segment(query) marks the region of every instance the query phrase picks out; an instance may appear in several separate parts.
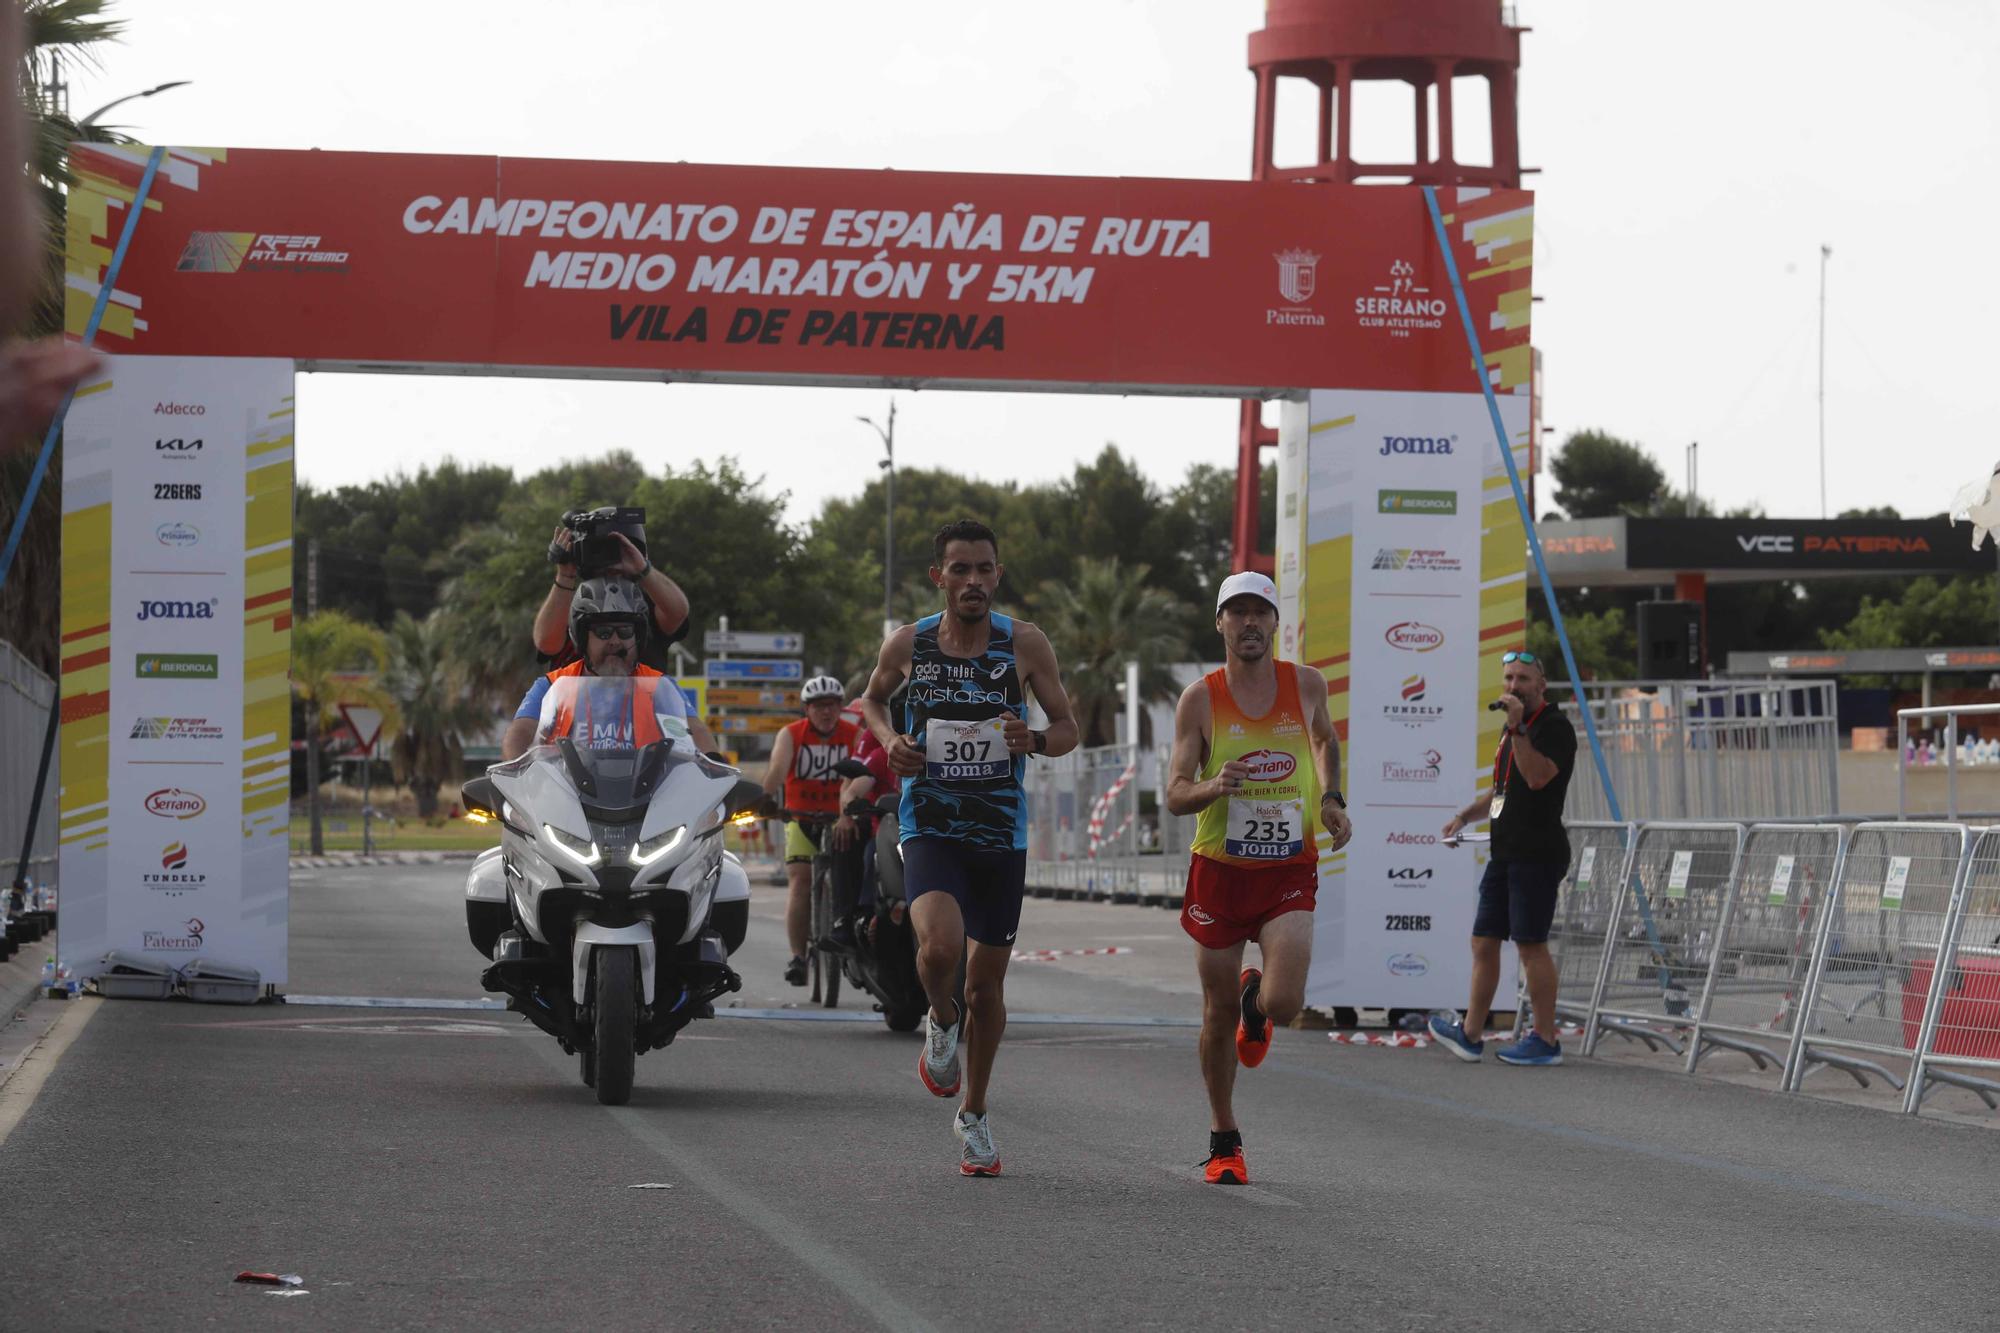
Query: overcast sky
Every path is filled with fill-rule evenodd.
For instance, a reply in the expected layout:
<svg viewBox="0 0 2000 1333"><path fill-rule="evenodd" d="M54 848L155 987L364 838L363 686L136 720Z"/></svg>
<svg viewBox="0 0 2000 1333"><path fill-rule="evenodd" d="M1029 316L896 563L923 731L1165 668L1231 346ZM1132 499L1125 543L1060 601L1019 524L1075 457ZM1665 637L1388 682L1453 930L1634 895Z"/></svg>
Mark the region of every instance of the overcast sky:
<svg viewBox="0 0 2000 1333"><path fill-rule="evenodd" d="M2000 89L2000 7L1989 0L1687 0L1668 6L1577 0L1523 0L1522 150L1537 197L1535 342L1546 358L1545 418L1558 433L1594 426L1640 441L1680 485L1687 442L1701 441L1703 496L1788 517L1819 514L1816 395L1819 245L1831 244L1826 352L1827 488L1831 509L1888 502L1907 513L1933 513L2000 456L1991 410L2000 282L1985 233L2000 201L1994 166ZM119 0L129 37L72 84L75 113L171 79L194 82L106 116L146 142L835 167L1240 178L1247 177L1253 104L1245 37L1263 21L1261 0L1017 0L1000 7L899 0L694 5L683 0L490 0L273 6L266 0ZM853 416L883 412L885 391L324 375L299 377L299 475L318 486L354 483L453 455L526 469L621 443L675 465L732 452L790 494L794 520L872 477L880 444ZM1232 462L1235 407L1221 401L940 393L899 394L898 461L911 466L978 458L990 479L1047 480L1114 440L1166 485L1197 461Z"/></svg>

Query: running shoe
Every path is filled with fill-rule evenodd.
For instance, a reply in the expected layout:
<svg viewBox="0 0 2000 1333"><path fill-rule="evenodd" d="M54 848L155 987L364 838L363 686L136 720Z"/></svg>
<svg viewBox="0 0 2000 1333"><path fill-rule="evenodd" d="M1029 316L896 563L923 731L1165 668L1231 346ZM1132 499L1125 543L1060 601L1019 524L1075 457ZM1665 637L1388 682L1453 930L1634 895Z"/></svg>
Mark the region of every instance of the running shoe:
<svg viewBox="0 0 2000 1333"><path fill-rule="evenodd" d="M1261 970L1253 968L1244 968L1240 974L1241 992L1240 1004L1241 1014L1236 1035L1236 1047L1241 1065L1252 1068L1259 1066L1268 1053L1272 1034L1270 1022L1253 1007L1261 982Z"/></svg>
<svg viewBox="0 0 2000 1333"><path fill-rule="evenodd" d="M1562 1064L1563 1058L1560 1043L1549 1043L1540 1034L1531 1030L1520 1041L1497 1052L1497 1058L1503 1063L1519 1066L1556 1066Z"/></svg>
<svg viewBox="0 0 2000 1333"><path fill-rule="evenodd" d="M806 957L794 955L786 966L783 976L786 982L794 986L802 987L807 984L808 967Z"/></svg>
<svg viewBox="0 0 2000 1333"><path fill-rule="evenodd" d="M1242 1146L1238 1144L1226 1150L1218 1149L1212 1150L1203 1168L1205 1183L1218 1184L1247 1185L1248 1177Z"/></svg>
<svg viewBox="0 0 2000 1333"><path fill-rule="evenodd" d="M938 1025L927 1008L924 1015L925 1041L919 1062L920 1077L925 1087L936 1097L956 1096L960 1088L961 1068L958 1052L958 1044L963 1014L959 1012L960 1021L947 1026Z"/></svg>
<svg viewBox="0 0 2000 1333"><path fill-rule="evenodd" d="M954 1132L963 1145L961 1175L991 1177L1000 1174L1001 1162L993 1141L987 1117L959 1110L954 1117Z"/></svg>
<svg viewBox="0 0 2000 1333"><path fill-rule="evenodd" d="M1428 1020L1428 1030L1433 1039L1461 1060L1477 1063L1483 1058L1484 1040L1475 1041L1470 1039L1459 1022L1447 1020L1441 1014L1434 1014Z"/></svg>

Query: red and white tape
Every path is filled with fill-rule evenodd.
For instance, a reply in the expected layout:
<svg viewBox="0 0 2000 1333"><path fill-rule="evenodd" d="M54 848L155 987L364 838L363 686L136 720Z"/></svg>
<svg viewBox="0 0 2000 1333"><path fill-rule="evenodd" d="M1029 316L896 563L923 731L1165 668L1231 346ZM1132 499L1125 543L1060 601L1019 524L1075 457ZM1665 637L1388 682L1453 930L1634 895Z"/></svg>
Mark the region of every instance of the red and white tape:
<svg viewBox="0 0 2000 1333"><path fill-rule="evenodd" d="M1406 1032L1381 1032L1337 1031L1329 1033L1330 1040L1338 1044L1399 1049L1423 1049L1433 1043L1428 1036Z"/></svg>
<svg viewBox="0 0 2000 1333"><path fill-rule="evenodd" d="M1135 950L1124 946L1107 946L1079 949L1035 949L1014 952L1011 956L1013 961L1024 962L1052 962L1061 958L1124 955L1132 954Z"/></svg>
<svg viewBox="0 0 2000 1333"><path fill-rule="evenodd" d="M1136 774L1136 761L1124 769L1103 795L1093 805L1088 826L1090 843L1088 855L1094 859L1103 843L1116 838L1130 821L1130 816L1108 840L1103 834L1104 823L1117 798Z"/></svg>

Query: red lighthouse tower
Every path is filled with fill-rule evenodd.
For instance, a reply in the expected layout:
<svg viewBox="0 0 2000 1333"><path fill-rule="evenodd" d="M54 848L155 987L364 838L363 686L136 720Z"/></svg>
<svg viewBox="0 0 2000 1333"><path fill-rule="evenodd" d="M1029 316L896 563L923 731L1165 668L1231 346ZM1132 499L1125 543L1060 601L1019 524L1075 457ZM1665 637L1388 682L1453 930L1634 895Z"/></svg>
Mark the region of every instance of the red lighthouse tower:
<svg viewBox="0 0 2000 1333"><path fill-rule="evenodd" d="M1265 27L1249 37L1249 67L1257 81L1252 179L1321 183L1368 183L1519 188L1520 180L1516 96L1521 28L1514 24L1512 7L1493 0L1268 0ZM1261 404L1248 400L1241 405L1233 547L1236 567L1271 572L1272 556L1256 548L1262 449L1276 444L1276 432L1261 425ZM1303 165L1279 166L1276 156L1280 84L1295 79L1308 87L1317 107L1315 150ZM1491 146L1463 144L1455 133L1454 109L1481 81L1487 106ZM1406 161L1362 162L1353 155L1357 138L1384 141L1404 134L1412 149ZM1377 110L1392 99L1408 111Z"/></svg>

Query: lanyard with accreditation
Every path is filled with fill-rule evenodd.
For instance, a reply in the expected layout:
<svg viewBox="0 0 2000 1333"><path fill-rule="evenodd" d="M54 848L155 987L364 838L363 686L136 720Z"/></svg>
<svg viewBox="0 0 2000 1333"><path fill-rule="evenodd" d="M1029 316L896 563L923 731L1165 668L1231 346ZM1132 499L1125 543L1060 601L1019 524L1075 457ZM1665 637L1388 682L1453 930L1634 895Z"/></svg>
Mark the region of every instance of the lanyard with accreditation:
<svg viewBox="0 0 2000 1333"><path fill-rule="evenodd" d="M1489 811L1489 819L1497 819L1501 814L1505 804L1507 786L1514 766L1511 734L1503 734L1494 763L1494 779ZM1518 730L1525 735L1549 705L1546 699L1533 716L1525 718Z"/></svg>

